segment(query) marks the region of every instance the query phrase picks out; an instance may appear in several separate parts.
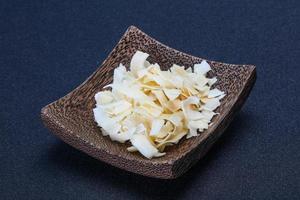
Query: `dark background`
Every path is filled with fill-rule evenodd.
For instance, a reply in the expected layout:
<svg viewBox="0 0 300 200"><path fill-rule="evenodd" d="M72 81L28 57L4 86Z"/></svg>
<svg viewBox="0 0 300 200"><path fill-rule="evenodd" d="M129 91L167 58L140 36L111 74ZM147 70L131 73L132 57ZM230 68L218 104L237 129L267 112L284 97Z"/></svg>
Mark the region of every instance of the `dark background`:
<svg viewBox="0 0 300 200"><path fill-rule="evenodd" d="M0 199L171 199L300 199L300 139L299 116L300 36L300 8L299 1L168 1L99 1L26 1L20 2L4 1L0 2L0 125ZM158 40L172 47L203 58L230 63L253 64L257 66L258 79L250 97L225 134L206 157L181 178L171 181L165 181L147 178L117 169L94 159L65 144L51 134L42 124L40 118L40 108L66 94L86 79L107 56L129 25L135 25Z"/></svg>

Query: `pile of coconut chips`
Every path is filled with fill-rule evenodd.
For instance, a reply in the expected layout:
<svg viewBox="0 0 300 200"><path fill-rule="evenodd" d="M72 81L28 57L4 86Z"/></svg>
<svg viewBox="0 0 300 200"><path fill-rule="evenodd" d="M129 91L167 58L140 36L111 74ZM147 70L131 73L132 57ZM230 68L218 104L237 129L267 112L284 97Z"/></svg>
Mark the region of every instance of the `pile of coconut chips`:
<svg viewBox="0 0 300 200"><path fill-rule="evenodd" d="M102 135L107 135L114 141L123 143L129 140L132 146L126 149L131 152L138 151L144 156L148 158L159 157L165 155L164 150L166 146L177 144L182 137L189 138L195 136L207 129L213 117L216 113L214 111L220 104L219 100L226 95L218 89L211 89L211 86L217 81L216 77L210 79L206 77L206 73L211 70L210 66L205 60L199 64L195 64L193 68L186 69L182 66L174 65L167 71L162 71L157 63L151 64L146 60L149 55L141 51L137 51L132 58L129 71L121 64L114 70L113 83L103 87L112 89L99 92L95 95L96 104L96 108L93 109L95 120L102 129Z"/></svg>

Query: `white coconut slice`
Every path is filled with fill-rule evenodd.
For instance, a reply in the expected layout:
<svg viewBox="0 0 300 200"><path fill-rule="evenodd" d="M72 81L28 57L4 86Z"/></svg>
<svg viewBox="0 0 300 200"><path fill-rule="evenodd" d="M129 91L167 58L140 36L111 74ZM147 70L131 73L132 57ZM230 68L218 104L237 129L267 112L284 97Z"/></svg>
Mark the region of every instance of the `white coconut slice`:
<svg viewBox="0 0 300 200"><path fill-rule="evenodd" d="M196 78L195 83L197 84L194 84L198 87L202 87L206 85L209 81L209 79L208 79L202 74L197 74L195 80Z"/></svg>
<svg viewBox="0 0 300 200"><path fill-rule="evenodd" d="M146 63L146 59L148 58L149 54L139 51L137 51L133 56L131 61L130 64L130 70L133 74L137 76L137 72L145 68L148 63Z"/></svg>
<svg viewBox="0 0 300 200"><path fill-rule="evenodd" d="M111 128L113 129L108 130L109 135L112 141L117 141L121 143L123 143L131 138L135 130L135 128L129 130L125 132L120 132L121 126L120 124L116 124Z"/></svg>
<svg viewBox="0 0 300 200"><path fill-rule="evenodd" d="M227 94L223 94L223 95L218 96L220 97L216 97L220 100L223 99L226 95Z"/></svg>
<svg viewBox="0 0 300 200"><path fill-rule="evenodd" d="M166 96L167 96L170 101L174 100L180 95L181 91L178 89L170 89L164 88L163 90Z"/></svg>
<svg viewBox="0 0 300 200"><path fill-rule="evenodd" d="M199 64L195 64L194 67L194 72L198 74L206 74L209 70L210 72L211 68L209 64L208 64L206 60L204 60Z"/></svg>
<svg viewBox="0 0 300 200"><path fill-rule="evenodd" d="M152 124L150 132L150 136L153 136L158 135L161 129L164 124L164 120L162 119L154 119L152 122Z"/></svg>
<svg viewBox="0 0 300 200"><path fill-rule="evenodd" d="M217 114L213 112L208 110L203 110L202 112L201 110L201 114L205 117L203 118L208 121L209 123L215 114L216 115Z"/></svg>
<svg viewBox="0 0 300 200"><path fill-rule="evenodd" d="M208 123L207 123L202 120L193 120L195 121L190 121L188 125L190 127L194 129L207 129L208 127Z"/></svg>
<svg viewBox="0 0 300 200"><path fill-rule="evenodd" d="M190 97L182 102L182 108L184 115L187 120L193 120L202 119L203 117L203 116L199 111L193 110L191 109L191 105L198 105L199 103L199 98L197 97L194 96Z"/></svg>
<svg viewBox="0 0 300 200"><path fill-rule="evenodd" d="M151 159L152 157L163 156L159 152L151 143L148 139L146 135L140 134L134 134L130 140L133 146L144 156L149 159Z"/></svg>
<svg viewBox="0 0 300 200"><path fill-rule="evenodd" d="M211 86L217 82L217 78L216 77L212 77L214 78L208 79L208 83L210 87Z"/></svg>
<svg viewBox="0 0 300 200"><path fill-rule="evenodd" d="M203 105L203 109L211 111L215 110L216 108L220 106L220 102L219 99L215 98L211 98L213 99L208 99L208 101Z"/></svg>
<svg viewBox="0 0 300 200"><path fill-rule="evenodd" d="M186 72L191 73L193 72L191 67L188 67L186 70Z"/></svg>
<svg viewBox="0 0 300 200"><path fill-rule="evenodd" d="M186 137L188 139L192 137L194 137L198 135L197 130L198 129L193 128L189 126L188 125L189 131Z"/></svg>
<svg viewBox="0 0 300 200"><path fill-rule="evenodd" d="M122 82L124 79L126 75L126 69L125 67L121 62L118 67L114 70L113 79L113 84L118 84L122 83Z"/></svg>
<svg viewBox="0 0 300 200"><path fill-rule="evenodd" d="M102 91L95 94L95 96L96 103L97 105L101 105L111 103L114 99L113 95L112 95L111 91Z"/></svg>
<svg viewBox="0 0 300 200"><path fill-rule="evenodd" d="M136 147L132 146L130 147L129 147L126 149L130 152L137 152L138 150Z"/></svg>
<svg viewBox="0 0 300 200"><path fill-rule="evenodd" d="M115 125L116 122L112 119L108 117L108 116L104 111L104 110L99 107L97 107L93 109L94 116L96 123L97 121L98 126L102 127L104 130L108 130Z"/></svg>
<svg viewBox="0 0 300 200"><path fill-rule="evenodd" d="M225 94L223 93L225 92L220 91L220 90L216 88L211 90L208 92L208 98L212 98L217 97Z"/></svg>

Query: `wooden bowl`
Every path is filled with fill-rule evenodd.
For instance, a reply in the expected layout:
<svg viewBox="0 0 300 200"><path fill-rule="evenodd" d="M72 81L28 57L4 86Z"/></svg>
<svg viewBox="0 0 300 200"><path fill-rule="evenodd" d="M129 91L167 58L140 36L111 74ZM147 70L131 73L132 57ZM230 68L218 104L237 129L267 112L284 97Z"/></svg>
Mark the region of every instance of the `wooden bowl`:
<svg viewBox="0 0 300 200"><path fill-rule="evenodd" d="M183 139L176 145L167 148L165 157L155 158L150 160L143 157L138 153L128 153L126 149L130 144L122 144L111 141L109 137L102 136L101 131L94 121L92 109L95 105L94 95L106 85L112 81L113 70L121 63L128 67L131 58L137 49L150 54L150 62L156 62L165 70L169 68L173 63L189 67L196 63L200 63L202 59L181 52L171 48L161 43L150 37L134 26L130 26L108 57L96 71L84 82L70 93L54 102L41 109L41 117L45 125L57 136L65 142L95 158L125 170L146 176L167 179L173 179L183 174L205 154L222 134L233 118L236 113L242 106L250 92L255 82L256 76L255 66L251 65L238 65L228 64L212 61L208 61L212 68L212 70L209 75L217 76L218 80L216 87L228 94L221 100L221 106L216 110L221 114L214 116L212 125L198 136L190 139Z"/></svg>

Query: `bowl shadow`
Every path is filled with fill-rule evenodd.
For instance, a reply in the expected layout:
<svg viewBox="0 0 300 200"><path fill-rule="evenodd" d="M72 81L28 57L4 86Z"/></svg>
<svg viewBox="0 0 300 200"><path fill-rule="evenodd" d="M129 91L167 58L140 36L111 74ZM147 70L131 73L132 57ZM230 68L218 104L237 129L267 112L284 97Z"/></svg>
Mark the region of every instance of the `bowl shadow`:
<svg viewBox="0 0 300 200"><path fill-rule="evenodd" d="M196 179L198 185L201 181L201 177L219 157L223 149L231 145L235 137L239 137L239 135L249 133L249 125L246 121L253 121L249 118L255 117L247 113L240 111L226 130L221 137L205 156L186 173L182 176L176 179L170 180L165 180L146 177L125 171L109 165L93 158L60 141L53 145L47 153L48 162L58 167L62 170L66 170L66 172L74 174L86 180L87 184L99 185L99 187L104 184L109 185L113 188L125 188L128 192L137 194L136 196L142 197L146 199L179 199L186 193L185 188L190 187Z"/></svg>

